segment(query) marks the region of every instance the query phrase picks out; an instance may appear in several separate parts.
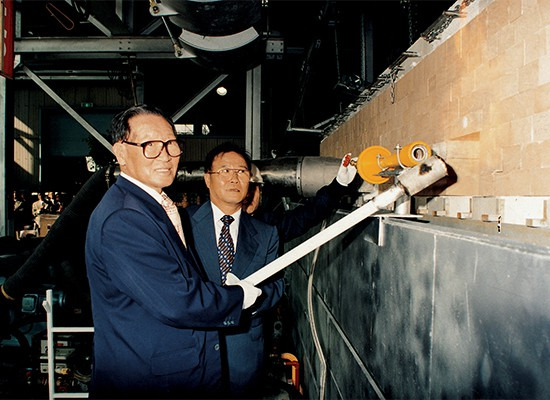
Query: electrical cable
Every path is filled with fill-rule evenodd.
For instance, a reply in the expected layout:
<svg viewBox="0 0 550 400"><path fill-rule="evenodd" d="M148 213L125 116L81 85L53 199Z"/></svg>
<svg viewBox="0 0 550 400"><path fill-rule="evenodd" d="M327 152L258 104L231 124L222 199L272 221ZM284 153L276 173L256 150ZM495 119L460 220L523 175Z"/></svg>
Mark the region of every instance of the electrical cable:
<svg viewBox="0 0 550 400"><path fill-rule="evenodd" d="M321 345L315 324L315 320L313 308L313 282L314 272L320 248L321 247L317 247L314 252L310 271L308 281L307 298L308 312L313 341L318 354L321 367L319 386L319 399L324 400L325 396L327 366L325 357ZM327 220L325 219L322 224L320 231L324 230L327 224Z"/></svg>
<svg viewBox="0 0 550 400"><path fill-rule="evenodd" d="M67 207L59 216L48 233L21 267L14 273L6 279L2 286L6 298L18 299L40 278L40 272L47 267L50 261L68 249L75 250L83 247L87 225L91 214L109 187L115 169L115 165L110 165L95 172L84 184ZM85 271L75 271L75 275L85 276Z"/></svg>
<svg viewBox="0 0 550 400"><path fill-rule="evenodd" d="M46 9L50 14L65 30L69 31L75 28L75 24L73 20L64 13L56 6L52 3L48 1L45 6ZM63 22L62 17L64 20Z"/></svg>
<svg viewBox="0 0 550 400"><path fill-rule="evenodd" d="M130 85L130 89L134 105L136 106L139 104L138 101L137 97L136 86L132 69L132 66L130 57L127 58L128 72L128 77Z"/></svg>

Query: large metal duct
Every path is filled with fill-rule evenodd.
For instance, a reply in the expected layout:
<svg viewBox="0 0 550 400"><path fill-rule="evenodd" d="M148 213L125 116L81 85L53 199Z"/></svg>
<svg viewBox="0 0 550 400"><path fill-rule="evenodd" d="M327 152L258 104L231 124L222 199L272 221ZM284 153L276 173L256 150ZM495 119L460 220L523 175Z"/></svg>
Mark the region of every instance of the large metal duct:
<svg viewBox="0 0 550 400"><path fill-rule="evenodd" d="M296 195L306 197L312 197L321 187L330 183L336 176L340 163L341 159L332 157L315 157L302 156L298 157L283 157L271 159L256 160L252 162L260 169L262 178L265 184L269 185L276 189L276 193L283 195ZM176 185L192 186L203 182L204 168L197 165L188 165L178 171L176 179Z"/></svg>
<svg viewBox="0 0 550 400"><path fill-rule="evenodd" d="M297 195L305 197L312 197L321 187L330 183L336 176L340 163L341 159L329 157L281 157L281 158L261 160L254 162L260 170L263 180L273 186L281 189L294 190Z"/></svg>
<svg viewBox="0 0 550 400"><path fill-rule="evenodd" d="M162 0L155 9L151 11L152 15L161 16L167 16L171 22L182 29L178 39L180 44L186 51L194 56L192 60L198 64L222 72L231 72L237 70L246 70L256 66L261 62L265 48L265 42L262 38L260 25L262 14L261 0Z"/></svg>

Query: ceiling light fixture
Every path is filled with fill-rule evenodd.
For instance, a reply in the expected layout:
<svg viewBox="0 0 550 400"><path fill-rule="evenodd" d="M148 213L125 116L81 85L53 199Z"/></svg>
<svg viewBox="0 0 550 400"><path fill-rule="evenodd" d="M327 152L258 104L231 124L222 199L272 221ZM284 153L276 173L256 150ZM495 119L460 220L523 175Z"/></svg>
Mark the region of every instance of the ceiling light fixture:
<svg viewBox="0 0 550 400"><path fill-rule="evenodd" d="M227 93L228 92L226 88L222 86L221 86L216 89L216 93L221 96L225 96Z"/></svg>

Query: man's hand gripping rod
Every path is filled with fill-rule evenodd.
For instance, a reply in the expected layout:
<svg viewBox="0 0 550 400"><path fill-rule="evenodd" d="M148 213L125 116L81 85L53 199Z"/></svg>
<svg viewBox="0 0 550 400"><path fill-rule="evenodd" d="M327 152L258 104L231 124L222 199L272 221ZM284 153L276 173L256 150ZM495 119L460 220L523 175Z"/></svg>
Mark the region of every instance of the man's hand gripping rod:
<svg viewBox="0 0 550 400"><path fill-rule="evenodd" d="M244 279L253 285L257 285L287 267L294 262L365 219L379 210L388 206L404 195L411 196L426 188L440 179L448 175L447 165L439 156L432 156L420 164L405 170L398 176L396 184L387 190L375 197L367 203L283 255Z"/></svg>

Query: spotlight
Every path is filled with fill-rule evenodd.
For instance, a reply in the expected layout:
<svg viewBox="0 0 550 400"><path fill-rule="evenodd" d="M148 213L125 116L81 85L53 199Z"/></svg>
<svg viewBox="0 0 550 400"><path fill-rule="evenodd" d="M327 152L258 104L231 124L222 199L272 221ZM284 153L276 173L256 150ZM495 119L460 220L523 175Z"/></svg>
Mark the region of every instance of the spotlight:
<svg viewBox="0 0 550 400"><path fill-rule="evenodd" d="M225 87L221 86L216 89L216 93L221 96L225 96L227 93L227 89Z"/></svg>

